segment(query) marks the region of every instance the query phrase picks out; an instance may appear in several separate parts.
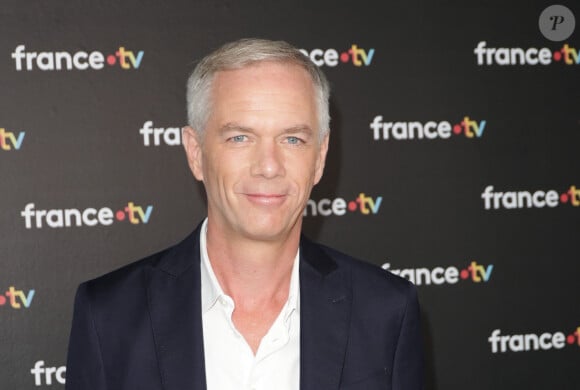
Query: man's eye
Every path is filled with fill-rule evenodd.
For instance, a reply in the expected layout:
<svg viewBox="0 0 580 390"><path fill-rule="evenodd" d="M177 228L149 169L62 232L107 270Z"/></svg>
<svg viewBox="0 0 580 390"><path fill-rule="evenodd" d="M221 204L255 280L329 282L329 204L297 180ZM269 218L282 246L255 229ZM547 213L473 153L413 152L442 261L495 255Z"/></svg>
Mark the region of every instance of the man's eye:
<svg viewBox="0 0 580 390"><path fill-rule="evenodd" d="M236 143L244 142L247 138L247 136L243 135L238 135L231 137L231 140Z"/></svg>
<svg viewBox="0 0 580 390"><path fill-rule="evenodd" d="M287 142L290 144L299 144L303 141L300 138L292 136L288 137L287 138Z"/></svg>

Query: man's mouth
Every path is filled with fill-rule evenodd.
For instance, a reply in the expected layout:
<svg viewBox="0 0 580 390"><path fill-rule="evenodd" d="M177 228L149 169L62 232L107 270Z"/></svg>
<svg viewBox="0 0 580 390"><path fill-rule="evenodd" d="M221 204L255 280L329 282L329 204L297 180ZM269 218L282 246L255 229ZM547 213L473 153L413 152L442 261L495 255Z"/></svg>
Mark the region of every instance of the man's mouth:
<svg viewBox="0 0 580 390"><path fill-rule="evenodd" d="M270 193L246 193L245 195L250 202L260 205L268 206L271 205L277 205L282 204L285 200L287 196L286 194Z"/></svg>

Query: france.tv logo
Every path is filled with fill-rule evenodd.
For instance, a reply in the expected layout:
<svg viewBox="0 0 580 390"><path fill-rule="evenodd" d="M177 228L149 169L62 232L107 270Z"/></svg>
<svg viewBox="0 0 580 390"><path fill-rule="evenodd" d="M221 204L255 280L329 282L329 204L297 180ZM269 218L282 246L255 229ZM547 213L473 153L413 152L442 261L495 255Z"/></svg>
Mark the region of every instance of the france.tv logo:
<svg viewBox="0 0 580 390"><path fill-rule="evenodd" d="M457 284L460 280L469 281L476 283L486 283L490 281L494 268L494 264L480 264L476 261L471 261L468 265L460 269L455 266L438 266L431 268L418 268L392 269L390 263L383 263L382 268L394 274L407 279L417 286L422 285L430 285Z"/></svg>
<svg viewBox="0 0 580 390"><path fill-rule="evenodd" d="M338 50L333 48L325 49L316 48L309 51L303 49L299 49L305 56L309 57L312 62L319 67L325 66L332 67L336 67L340 63L347 64L351 64L357 67L367 66L371 65L375 52L374 48L367 49L361 48L356 44L352 44L348 49L342 50Z"/></svg>
<svg viewBox="0 0 580 390"><path fill-rule="evenodd" d="M563 191L559 191L554 189L529 191L525 190L521 191L495 191L493 185L488 185L481 194L485 210L512 209L546 208L554 208L566 204L573 207L580 207L580 189L573 185L571 185Z"/></svg>
<svg viewBox="0 0 580 390"><path fill-rule="evenodd" d="M143 138L143 146L158 146L162 145L177 146L182 144L182 137L181 128L177 127L169 127L165 128L161 127L154 127L153 121L149 120L144 123L142 128L139 131Z"/></svg>
<svg viewBox="0 0 580 390"><path fill-rule="evenodd" d="M17 71L32 71L37 69L43 71L78 70L102 70L106 65L110 67L116 67L126 70L138 69L141 65L145 51L134 51L126 49L124 46L120 46L108 55L98 51L89 52L85 51L70 52L64 51L26 51L25 45L21 44L16 47L11 56L15 63L15 67Z"/></svg>
<svg viewBox="0 0 580 390"><path fill-rule="evenodd" d="M323 198L317 201L312 199L308 200L305 208L303 214L304 217L311 216L329 216L333 215L338 216L344 216L347 212L358 213L365 215L373 215L378 213L383 200L382 196L374 197L368 196L364 193L360 193L355 199L348 201L342 198L336 198L332 200L327 198Z"/></svg>
<svg viewBox="0 0 580 390"><path fill-rule="evenodd" d="M376 115L368 127L372 130L372 136L374 141L386 141L419 140L448 139L453 135L458 136L462 136L469 139L478 139L482 137L487 124L487 120L476 120L464 115L463 119L453 124L449 121L428 121L424 122L414 121L385 121L381 115Z"/></svg>
<svg viewBox="0 0 580 390"><path fill-rule="evenodd" d="M20 213L25 222L26 229L30 229L35 228L40 229L44 227L52 228L75 227L87 226L91 227L99 225L106 226L112 225L115 221L119 222L126 221L133 225L146 224L149 222L153 209L153 205L143 206L136 205L134 202L128 202L127 205L119 209L115 213L110 207L104 207L98 208L91 207L81 210L75 208L61 209L36 209L35 203L28 203Z"/></svg>
<svg viewBox="0 0 580 390"><path fill-rule="evenodd" d="M10 286L4 294L0 294L0 307L5 306L9 306L15 309L28 308L30 307L35 294L35 290L33 289L30 290L25 294L24 290L17 290L14 286Z"/></svg>
<svg viewBox="0 0 580 390"><path fill-rule="evenodd" d="M578 49L570 46L566 43L559 48L552 51L547 47L539 48L531 47L527 48L515 47L488 47L486 41L480 41L474 49L476 60L478 66L492 66L496 65L501 66L534 65L541 65L546 66L555 63L559 63L563 65L580 65L580 57Z"/></svg>
<svg viewBox="0 0 580 390"><path fill-rule="evenodd" d="M522 352L557 349L562 349L567 346L573 346L580 347L580 326L570 332L558 331L551 333L552 332L517 334L502 334L500 329L494 329L488 339L492 354L514 352Z"/></svg>
<svg viewBox="0 0 580 390"><path fill-rule="evenodd" d="M25 132L24 131L16 133L8 131L4 128L0 128L0 150L6 151L15 150L20 150L25 136Z"/></svg>

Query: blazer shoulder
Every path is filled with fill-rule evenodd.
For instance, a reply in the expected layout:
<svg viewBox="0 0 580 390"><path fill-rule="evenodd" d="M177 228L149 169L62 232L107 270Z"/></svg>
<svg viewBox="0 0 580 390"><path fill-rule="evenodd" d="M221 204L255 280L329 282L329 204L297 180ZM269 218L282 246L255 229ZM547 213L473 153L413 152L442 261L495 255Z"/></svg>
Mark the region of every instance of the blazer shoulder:
<svg viewBox="0 0 580 390"><path fill-rule="evenodd" d="M111 299L124 294L126 295L142 289L146 287L150 273L156 271L166 273L171 276L175 277L184 272L195 263L195 248L199 246L197 229L180 242L172 246L133 262L100 276L82 283L79 287L79 292L82 291L90 297L94 297L98 295L101 298L111 297Z"/></svg>
<svg viewBox="0 0 580 390"><path fill-rule="evenodd" d="M363 291L369 291L375 296L382 296L389 295L390 297L397 296L407 301L409 295L416 295L416 288L409 280L394 274L384 269L377 265L344 253L328 246L317 244L320 248L323 251L337 263L339 267L348 270L351 275L353 289Z"/></svg>

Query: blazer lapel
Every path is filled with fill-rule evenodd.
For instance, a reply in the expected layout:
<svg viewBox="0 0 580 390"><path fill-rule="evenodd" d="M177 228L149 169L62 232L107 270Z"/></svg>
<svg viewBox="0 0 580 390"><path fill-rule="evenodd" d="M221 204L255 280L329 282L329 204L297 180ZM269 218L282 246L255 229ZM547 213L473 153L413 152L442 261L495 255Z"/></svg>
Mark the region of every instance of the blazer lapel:
<svg viewBox="0 0 580 390"><path fill-rule="evenodd" d="M148 288L148 299L156 351L164 390L206 390L201 311L199 228L178 245L162 255L157 267L152 268ZM350 277L347 272L343 269L318 246L303 238L301 242L300 259L301 370L300 378L302 390L315 390L338 389L340 383L350 321L351 305Z"/></svg>
<svg viewBox="0 0 580 390"><path fill-rule="evenodd" d="M161 377L164 390L201 390L206 388L201 311L199 228L178 245L162 255L158 265L152 269L148 289L148 298L151 316L152 327Z"/></svg>
<svg viewBox="0 0 580 390"><path fill-rule="evenodd" d="M301 390L322 390L339 388L348 335L351 309L351 300L350 277L344 269L338 267L337 263L316 245L303 238L301 242L300 261L300 275L301 361L300 386Z"/></svg>

